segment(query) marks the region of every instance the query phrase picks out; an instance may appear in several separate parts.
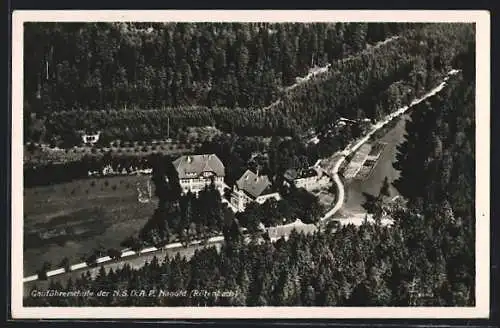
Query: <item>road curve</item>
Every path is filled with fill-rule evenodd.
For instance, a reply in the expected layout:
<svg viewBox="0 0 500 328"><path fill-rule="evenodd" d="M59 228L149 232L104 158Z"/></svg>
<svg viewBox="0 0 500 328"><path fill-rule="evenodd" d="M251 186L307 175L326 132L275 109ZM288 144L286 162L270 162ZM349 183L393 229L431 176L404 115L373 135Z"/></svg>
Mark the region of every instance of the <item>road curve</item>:
<svg viewBox="0 0 500 328"><path fill-rule="evenodd" d="M369 140L372 135L383 127L393 119L400 116L410 109L413 106L434 95L443 89L450 76L459 72L459 70L453 69L448 72L448 73L443 82L436 87L419 98L412 101L409 106L405 106L389 114L381 121L377 122L367 134L351 147L350 143L344 150L340 152L341 157L335 164L331 174L337 187L338 194L337 201L334 207L325 214L320 220L322 221L331 218L342 206L345 200L345 188L338 174L339 169L347 157L359 149L363 144Z"/></svg>
<svg viewBox="0 0 500 328"><path fill-rule="evenodd" d="M367 141L376 132L393 119L405 113L408 109L424 100L442 90L446 83L450 75L456 74L460 70L451 70L440 85L431 90L420 98L413 101L409 106L405 106L390 114L383 120L374 125L370 132L353 145L349 144L343 151L339 152L341 156L334 166L330 173L337 187L338 195L336 203L320 220L322 221L330 218L342 207L345 200L345 188L339 176L338 172L346 157L353 153ZM180 243L175 243L166 245L162 248L150 247L137 252L130 250L122 250L121 258L117 261L112 260L109 256L98 258L96 262L98 265L115 266L119 263L124 263L138 260L143 257L145 261L156 254L174 253L193 251L201 246L202 241L192 241L187 248L183 247ZM314 231L318 228L313 224L304 224L299 220L294 223L267 228L272 240L288 236L292 230L301 231L305 233L309 233ZM82 263L71 265L68 272L63 268L55 269L47 272L47 276L51 278L64 274L80 272L91 269L96 270L95 268L89 268L87 263ZM223 236L214 236L207 241L207 244L214 245L220 245L223 241ZM32 283L40 280L38 275L33 275L23 278L23 283ZM348 220L340 224L357 224L363 220L351 221Z"/></svg>

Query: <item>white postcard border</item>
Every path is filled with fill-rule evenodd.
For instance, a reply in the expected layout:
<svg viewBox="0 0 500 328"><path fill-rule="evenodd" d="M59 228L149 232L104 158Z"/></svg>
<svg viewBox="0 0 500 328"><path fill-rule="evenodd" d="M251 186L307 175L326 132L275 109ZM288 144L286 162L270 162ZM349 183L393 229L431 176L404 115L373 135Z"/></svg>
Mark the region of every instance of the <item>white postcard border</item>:
<svg viewBox="0 0 500 328"><path fill-rule="evenodd" d="M488 11L463 10L421 10L417 11L365 10L253 10L247 11L235 10L129 10L121 11L83 10L35 11L14 11L12 18L12 149L11 155L12 181L12 200L11 297L12 319L63 319L104 318L117 319L121 318L142 319L181 318L363 318L485 318L489 317L490 285L490 114L490 15ZM22 303L23 293L23 170L23 23L35 21L81 22L142 21L153 22L176 21L190 22L209 21L232 22L330 22L360 21L369 22L452 22L475 23L476 27L476 166L476 307L262 307L76 307L24 307Z"/></svg>

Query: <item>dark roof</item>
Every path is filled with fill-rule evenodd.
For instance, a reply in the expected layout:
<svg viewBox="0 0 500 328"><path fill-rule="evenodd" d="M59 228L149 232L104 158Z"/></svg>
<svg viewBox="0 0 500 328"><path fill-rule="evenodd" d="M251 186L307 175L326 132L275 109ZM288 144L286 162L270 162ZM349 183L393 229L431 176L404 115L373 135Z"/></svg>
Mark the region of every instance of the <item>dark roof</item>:
<svg viewBox="0 0 500 328"><path fill-rule="evenodd" d="M185 155L180 157L173 162L173 164L179 175L179 179L194 178L200 175L204 172L212 172L219 177L223 177L225 175L225 171L224 166L220 159L214 154L206 154L202 155Z"/></svg>
<svg viewBox="0 0 500 328"><path fill-rule="evenodd" d="M294 169L288 169L284 174L284 178L288 180L293 180L303 178L307 178L317 176L321 176L321 175L320 171L313 167L309 168L298 171Z"/></svg>
<svg viewBox="0 0 500 328"><path fill-rule="evenodd" d="M236 183L239 190L242 190L252 197L255 198L261 195L270 190L271 184L267 176L259 176L248 169L240 178Z"/></svg>
<svg viewBox="0 0 500 328"><path fill-rule="evenodd" d="M298 173L297 170L293 169L287 169L284 174L284 178L288 180L294 180L298 177Z"/></svg>

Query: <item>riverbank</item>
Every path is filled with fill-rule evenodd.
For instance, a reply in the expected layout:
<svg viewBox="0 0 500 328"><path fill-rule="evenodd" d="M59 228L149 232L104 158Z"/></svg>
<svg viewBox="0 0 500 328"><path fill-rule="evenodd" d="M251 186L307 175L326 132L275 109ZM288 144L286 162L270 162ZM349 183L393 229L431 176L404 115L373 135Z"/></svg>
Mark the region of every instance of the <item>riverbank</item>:
<svg viewBox="0 0 500 328"><path fill-rule="evenodd" d="M370 131L362 138L353 142L349 145L341 152L338 161L334 164L331 172L328 172L332 177L338 189L338 198L335 206L322 217L320 221L325 221L333 217L344 204L345 198L345 188L343 183L339 176L339 169L347 157L354 153L377 132L386 127L388 123L402 115L414 105L419 103L427 98L432 96L442 90L446 84L449 75L457 73L459 71L452 70L442 83L430 91L420 98L413 101L409 106L405 106L390 114L384 119L374 125ZM277 236L273 238L285 237L294 229L299 227L287 226L282 236ZM36 281L39 277L33 276L31 277L25 278L25 281ZM156 253L161 250L150 248L153 253ZM110 259L106 259L101 262L98 263L104 263L110 261ZM223 238L221 239L219 243L223 243ZM313 232L315 228L311 227ZM168 247L170 245L166 245L164 248ZM60 273L64 273L63 269ZM298 226L301 225L299 221ZM285 228L283 225L281 228ZM337 154L332 155L336 156Z"/></svg>
<svg viewBox="0 0 500 328"><path fill-rule="evenodd" d="M379 192L386 176L390 184L390 196L393 197L399 195L398 191L392 186L392 182L398 178L401 173L392 166L396 159L398 145L404 141L404 135L406 132L406 120L410 117L406 114L400 118L395 126L387 131L378 141L386 143L385 147L369 175L365 180L352 179L346 183L346 197L345 202L340 214L345 215L357 213L364 213L364 209L361 206L365 200L363 193L369 193L375 195Z"/></svg>

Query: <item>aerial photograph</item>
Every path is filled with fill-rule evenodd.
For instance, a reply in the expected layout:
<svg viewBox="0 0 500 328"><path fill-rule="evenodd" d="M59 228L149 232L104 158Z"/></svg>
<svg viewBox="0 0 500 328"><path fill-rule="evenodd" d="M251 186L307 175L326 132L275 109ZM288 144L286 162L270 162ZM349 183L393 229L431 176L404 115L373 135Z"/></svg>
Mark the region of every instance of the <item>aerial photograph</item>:
<svg viewBox="0 0 500 328"><path fill-rule="evenodd" d="M22 227L23 307L475 307L476 299L476 31L475 23L425 22L118 22L25 22L23 29L23 208Z"/></svg>

